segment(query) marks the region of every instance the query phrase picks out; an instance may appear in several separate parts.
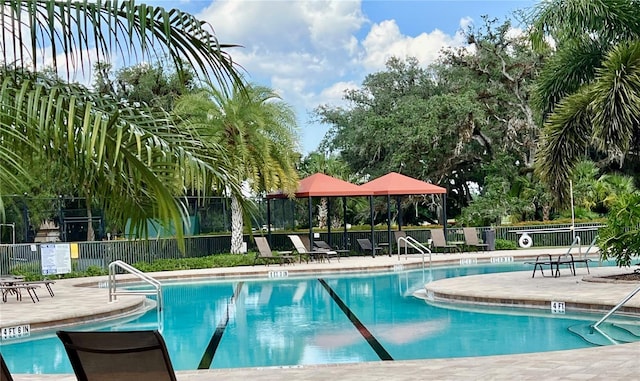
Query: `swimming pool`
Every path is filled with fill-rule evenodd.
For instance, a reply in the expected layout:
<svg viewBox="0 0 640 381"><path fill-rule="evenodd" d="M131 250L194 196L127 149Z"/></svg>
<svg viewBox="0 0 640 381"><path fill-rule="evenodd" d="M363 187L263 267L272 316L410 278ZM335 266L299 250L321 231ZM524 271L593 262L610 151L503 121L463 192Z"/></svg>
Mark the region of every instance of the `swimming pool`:
<svg viewBox="0 0 640 381"><path fill-rule="evenodd" d="M176 283L167 283L162 287L165 304L163 333L176 371L203 368L253 367L373 361L478 356L581 348L591 346L578 336L569 332L567 328L577 324L593 323L593 317L587 320L543 313L532 316L475 312L431 306L412 296L412 292L423 287L426 275L434 279L483 273L525 270L522 264L511 264L437 268L427 275L421 270L371 274L328 275L321 278L294 278ZM73 373L66 354L58 338L51 336L18 343L3 342L1 350L13 373ZM106 328L111 330L144 329L156 328L156 312L152 311L136 319Z"/></svg>

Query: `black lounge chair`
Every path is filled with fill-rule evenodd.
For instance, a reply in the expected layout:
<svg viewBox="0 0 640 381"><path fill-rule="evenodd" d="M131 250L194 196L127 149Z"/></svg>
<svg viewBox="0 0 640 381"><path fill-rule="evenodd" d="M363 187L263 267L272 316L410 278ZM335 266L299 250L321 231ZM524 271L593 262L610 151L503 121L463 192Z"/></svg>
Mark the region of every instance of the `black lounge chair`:
<svg viewBox="0 0 640 381"><path fill-rule="evenodd" d="M363 238L365 239L357 239L357 241L362 251L367 252L371 252L372 256L375 257L378 251L382 251L383 248L378 246L374 247L369 239Z"/></svg>
<svg viewBox="0 0 640 381"><path fill-rule="evenodd" d="M12 375L11 374L0 353L0 381L13 381Z"/></svg>
<svg viewBox="0 0 640 381"><path fill-rule="evenodd" d="M576 277L576 272L575 263L584 263L589 274L590 272L588 263L592 260L584 258L575 259L571 253L559 254L556 260L549 254L542 254L537 256L535 262L525 262L525 264L534 264L534 269L532 274L532 278L535 277L535 272L539 269L543 277L545 276L543 269L544 266L549 266L549 268L553 277L560 277L560 266L564 265L568 267L572 275Z"/></svg>
<svg viewBox="0 0 640 381"><path fill-rule="evenodd" d="M128 381L177 381L164 340L159 332L154 330L149 331L85 332L58 331L57 335L63 343L78 381L105 381L109 380Z"/></svg>
<svg viewBox="0 0 640 381"><path fill-rule="evenodd" d="M345 255L349 257L349 250L342 249L338 249L334 248L324 241L320 240L314 240L314 246L321 250L331 251L332 252L336 252L337 254L336 255L339 261L341 256Z"/></svg>

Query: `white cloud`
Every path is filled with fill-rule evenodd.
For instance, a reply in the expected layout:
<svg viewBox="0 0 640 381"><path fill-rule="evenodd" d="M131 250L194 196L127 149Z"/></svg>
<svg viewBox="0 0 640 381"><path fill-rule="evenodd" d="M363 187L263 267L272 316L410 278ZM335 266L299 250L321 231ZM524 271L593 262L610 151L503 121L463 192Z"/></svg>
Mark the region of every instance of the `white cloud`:
<svg viewBox="0 0 640 381"><path fill-rule="evenodd" d="M434 62L443 46L460 46L464 41L460 34L449 35L437 29L414 37L404 35L394 20L387 20L372 24L362 12L361 1L357 0L277 1L222 0L215 1L195 15L214 26L216 34L221 42L238 44L244 47L228 50L234 60L246 69L249 81L271 87L282 95L283 100L295 108L305 139L303 150L308 151L315 148L327 128L320 128L311 121L311 111L323 103L333 106L344 105L343 97L345 89L358 87L366 74L384 69L386 61L393 55L403 58L414 56L424 65ZM464 29L473 21L468 18L462 18L459 26ZM363 40L357 39L363 32L368 33Z"/></svg>
<svg viewBox="0 0 640 381"><path fill-rule="evenodd" d="M344 103L343 98L347 90L359 89L360 85L354 82L350 81L348 82L339 82L335 83L328 87L323 89L319 95L318 99L319 103L333 105L338 105Z"/></svg>
<svg viewBox="0 0 640 381"><path fill-rule="evenodd" d="M429 33L423 33L415 37L407 36L403 35L398 26L394 20L386 20L373 25L370 32L362 43L365 53L363 59L363 63L366 68L371 71L383 70L387 60L393 56L401 58L414 57L423 65L427 65L435 61L438 57L441 50L446 47L461 46L464 42L461 32L451 36L437 29ZM472 20L465 18L460 21L461 27L465 28Z"/></svg>

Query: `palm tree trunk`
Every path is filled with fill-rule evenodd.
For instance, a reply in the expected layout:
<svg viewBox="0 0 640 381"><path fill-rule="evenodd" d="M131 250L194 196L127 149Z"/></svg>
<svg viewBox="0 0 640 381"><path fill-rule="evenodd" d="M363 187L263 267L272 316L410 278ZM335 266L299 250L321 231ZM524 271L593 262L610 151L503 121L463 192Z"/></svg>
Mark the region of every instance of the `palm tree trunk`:
<svg viewBox="0 0 640 381"><path fill-rule="evenodd" d="M243 239L243 213L242 208L237 196L233 195L231 197L231 224L232 222L231 231L231 254L238 254L242 253Z"/></svg>
<svg viewBox="0 0 640 381"><path fill-rule="evenodd" d="M322 197L321 200L320 205L318 205L318 218L319 228L321 229L326 227L327 226L328 206L328 201L326 197Z"/></svg>
<svg viewBox="0 0 640 381"><path fill-rule="evenodd" d="M92 221L92 213L91 202L91 198L87 195L86 199L85 197L86 202L87 214L87 221L88 219L87 226L87 241L95 241L95 232L93 228Z"/></svg>

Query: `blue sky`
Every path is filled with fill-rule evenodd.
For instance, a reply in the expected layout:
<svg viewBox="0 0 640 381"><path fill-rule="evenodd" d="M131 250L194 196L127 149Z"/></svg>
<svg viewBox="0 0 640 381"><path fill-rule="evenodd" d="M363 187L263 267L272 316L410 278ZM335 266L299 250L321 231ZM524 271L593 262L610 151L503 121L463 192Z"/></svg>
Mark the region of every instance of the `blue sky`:
<svg viewBox="0 0 640 381"><path fill-rule="evenodd" d="M433 0L409 1L367 0L361 1L341 0L152 0L145 2L167 8L178 8L192 13L211 24L221 42L238 44L244 46L230 51L233 59L245 68L250 82L268 86L277 91L283 100L295 108L299 125L300 149L305 155L316 148L330 126L313 123L312 110L322 104L341 106L345 89L358 88L367 74L383 70L388 57L416 57L425 66L434 61L443 47L460 45L465 42L458 32L469 25L480 25L482 14L503 20L519 9L528 9L538 1L530 0L457 0L441 1Z"/></svg>

